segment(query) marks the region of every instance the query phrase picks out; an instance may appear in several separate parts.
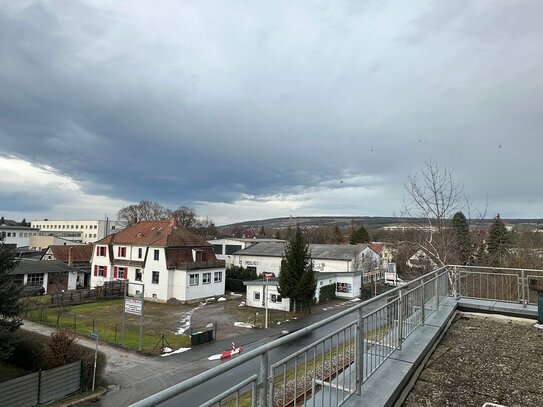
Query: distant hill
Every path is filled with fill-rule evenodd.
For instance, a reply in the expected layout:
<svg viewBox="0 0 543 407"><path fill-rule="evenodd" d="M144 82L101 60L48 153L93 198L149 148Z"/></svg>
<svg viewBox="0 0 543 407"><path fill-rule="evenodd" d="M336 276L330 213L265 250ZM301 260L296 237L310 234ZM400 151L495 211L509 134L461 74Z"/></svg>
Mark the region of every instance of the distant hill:
<svg viewBox="0 0 543 407"><path fill-rule="evenodd" d="M425 222L421 219L396 217L375 217L367 216L363 217L357 216L303 216L299 217L286 217L247 221L224 225L217 228L223 230L235 228L248 229L258 229L264 226L265 228L284 229L298 225L303 228L312 228L326 226L333 226L338 225L341 229L350 226L353 221L357 224L367 226L373 228L381 228L387 226L399 225L409 223L414 223ZM503 219L506 224L527 224L535 226L539 224L543 224L543 219ZM474 222L480 224L490 224L494 219L487 219Z"/></svg>

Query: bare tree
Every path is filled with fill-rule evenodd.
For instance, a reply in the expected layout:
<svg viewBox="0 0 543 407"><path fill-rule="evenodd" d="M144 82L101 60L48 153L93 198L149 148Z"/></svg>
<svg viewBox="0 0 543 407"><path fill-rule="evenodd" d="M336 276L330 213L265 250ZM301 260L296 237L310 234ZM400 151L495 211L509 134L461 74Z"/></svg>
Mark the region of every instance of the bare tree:
<svg viewBox="0 0 543 407"><path fill-rule="evenodd" d="M414 246L423 250L434 262L440 266L446 265L456 255L455 233L450 227L450 220L454 214L468 205L467 200L463 192L463 186L455 179L452 169L429 159L418 173L409 176L405 184L405 189L407 193L407 198L404 202L404 209L405 215L411 218L415 218L416 239L410 241Z"/></svg>
<svg viewBox="0 0 543 407"><path fill-rule="evenodd" d="M122 222L123 226L129 226L139 221L160 220L167 219L171 214L170 210L160 205L159 203L150 201L141 201L137 204L133 204L120 209L117 216L118 220Z"/></svg>
<svg viewBox="0 0 543 407"><path fill-rule="evenodd" d="M176 219L176 222L179 227L186 228L193 228L197 226L198 222L196 213L193 209L186 206L182 206L172 212L172 216Z"/></svg>

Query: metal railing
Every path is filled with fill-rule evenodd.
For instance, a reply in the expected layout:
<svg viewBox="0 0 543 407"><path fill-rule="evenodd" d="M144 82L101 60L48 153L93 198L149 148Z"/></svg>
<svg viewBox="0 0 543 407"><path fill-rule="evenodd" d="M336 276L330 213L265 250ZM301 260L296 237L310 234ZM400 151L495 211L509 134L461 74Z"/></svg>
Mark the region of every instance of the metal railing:
<svg viewBox="0 0 543 407"><path fill-rule="evenodd" d="M362 384L384 364L394 351L401 349L403 341L420 327L440 306L444 299L451 296L517 302L524 304L532 303L533 298L529 290L529 278L543 282L543 270L499 269L462 266L445 266L407 283L288 335L270 342L183 382L177 384L134 404L133 407L154 406L179 396L200 385L253 360L259 360L259 371L251 371L248 378L240 377L239 383L202 405L209 406L266 406L271 407L302 406L341 406L354 394L360 395ZM336 325L345 317L347 321L307 346L303 347L276 361L271 360L274 351L322 328Z"/></svg>

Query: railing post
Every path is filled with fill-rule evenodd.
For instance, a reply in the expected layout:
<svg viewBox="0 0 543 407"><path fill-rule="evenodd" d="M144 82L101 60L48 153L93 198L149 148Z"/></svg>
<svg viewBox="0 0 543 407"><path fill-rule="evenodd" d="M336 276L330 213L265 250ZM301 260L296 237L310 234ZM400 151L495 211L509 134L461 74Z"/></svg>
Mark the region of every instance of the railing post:
<svg viewBox="0 0 543 407"><path fill-rule="evenodd" d="M361 390L363 382L363 378L364 342L364 332L363 315L363 311L362 307L358 309L357 337L357 341L356 343L357 349L357 353L356 376L356 384L357 382L356 393L361 396Z"/></svg>
<svg viewBox="0 0 543 407"><path fill-rule="evenodd" d="M423 278L421 281L421 325L424 325L425 323L425 286Z"/></svg>
<svg viewBox="0 0 543 407"><path fill-rule="evenodd" d="M260 366L260 394L259 403L260 407L264 407L267 406L268 384L268 367L269 369L268 350L265 353L261 355Z"/></svg>
<svg viewBox="0 0 543 407"><path fill-rule="evenodd" d="M521 270L520 273L521 286L522 294L522 305L525 309L526 307L526 277L524 274L524 270Z"/></svg>
<svg viewBox="0 0 543 407"><path fill-rule="evenodd" d="M398 303L398 340L399 338L398 349L400 350L402 349L403 335L403 304L402 295L402 291L400 288L399 292Z"/></svg>
<svg viewBox="0 0 543 407"><path fill-rule="evenodd" d="M455 294L457 300L460 296L460 289L459 285L460 283L459 272L456 266L454 266L455 280L456 293Z"/></svg>
<svg viewBox="0 0 543 407"><path fill-rule="evenodd" d="M436 300L435 309L438 310L440 301L439 300L439 285L438 276L438 272L436 272L435 275L435 296Z"/></svg>

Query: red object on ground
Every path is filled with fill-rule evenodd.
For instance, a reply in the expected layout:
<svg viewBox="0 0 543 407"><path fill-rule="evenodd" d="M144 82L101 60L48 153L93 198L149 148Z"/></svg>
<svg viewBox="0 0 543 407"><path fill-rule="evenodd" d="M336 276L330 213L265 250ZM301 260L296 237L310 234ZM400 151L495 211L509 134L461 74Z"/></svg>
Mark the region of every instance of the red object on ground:
<svg viewBox="0 0 543 407"><path fill-rule="evenodd" d="M232 350L225 351L221 354L220 359L221 360L227 359L231 357L231 356L242 352L243 351L243 347L239 347Z"/></svg>

